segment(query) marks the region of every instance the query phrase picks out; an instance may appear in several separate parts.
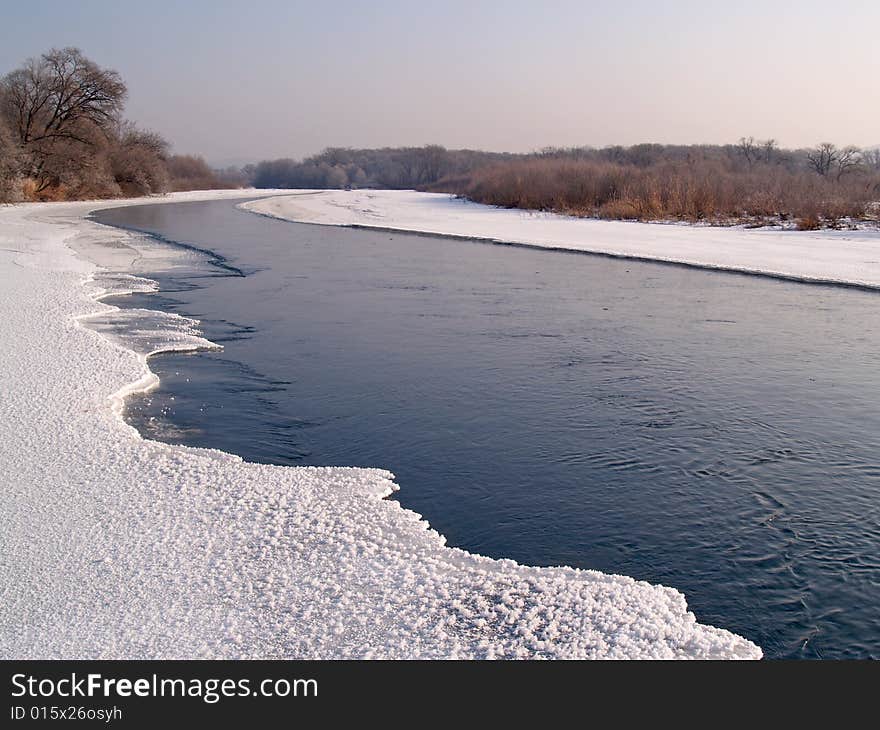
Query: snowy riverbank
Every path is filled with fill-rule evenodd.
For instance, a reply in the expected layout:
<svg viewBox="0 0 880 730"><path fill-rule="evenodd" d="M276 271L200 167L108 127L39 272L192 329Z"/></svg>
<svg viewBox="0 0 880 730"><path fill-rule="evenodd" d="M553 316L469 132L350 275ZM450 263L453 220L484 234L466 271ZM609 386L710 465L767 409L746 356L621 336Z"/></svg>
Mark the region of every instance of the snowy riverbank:
<svg viewBox="0 0 880 730"><path fill-rule="evenodd" d="M334 190L303 192L246 203L240 207L265 215L307 223L375 227L486 239L499 242L687 264L701 267L763 274L792 279L880 288L880 230L798 232L775 229L754 229L579 219L554 214L496 208L459 200L449 195L406 191L365 190L349 191Z"/></svg>
<svg viewBox="0 0 880 730"><path fill-rule="evenodd" d="M396 489L390 473L377 469L295 468L250 464L230 454L145 441L118 416L124 394L154 384L144 357L149 351L205 346L193 322L169 316L166 327L142 334L149 345L139 353L96 332L118 311L97 300L103 293L150 289L151 283L125 272L142 253L136 236L84 220L90 210L122 205L241 196L241 190L176 195L161 199L0 207L0 467L3 501L0 529L0 658L321 658L368 657L758 658L762 653L754 644L723 630L698 624L680 592L622 577L565 568L528 568L451 549L419 516L384 498Z"/></svg>

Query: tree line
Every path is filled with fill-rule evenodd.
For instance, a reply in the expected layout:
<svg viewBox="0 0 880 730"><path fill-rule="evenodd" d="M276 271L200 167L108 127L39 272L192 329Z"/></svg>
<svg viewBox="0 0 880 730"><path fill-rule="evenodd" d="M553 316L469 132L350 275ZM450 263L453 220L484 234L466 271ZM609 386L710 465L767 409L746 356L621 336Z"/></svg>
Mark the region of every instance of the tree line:
<svg viewBox="0 0 880 730"><path fill-rule="evenodd" d="M479 203L612 219L669 220L764 224L789 221L805 229L839 225L843 220L877 219L880 196L880 149L864 150L824 143L810 149L784 150L774 141L745 137L729 145L677 145L643 144L631 146L548 148L529 154L492 153L472 150L448 150L440 146L372 149L331 148L303 160L281 159L261 162L250 170L250 182L259 188L371 188L416 189L452 193Z"/></svg>
<svg viewBox="0 0 880 730"><path fill-rule="evenodd" d="M811 149L781 150L774 140L741 139L736 144L683 146L648 144L625 147L552 149L475 169L457 180L441 180L429 189L451 192L479 203L610 219L702 221L719 224L744 223L758 225L790 221L802 229L840 226L844 221L878 220L880 205L880 149L864 150L825 143Z"/></svg>
<svg viewBox="0 0 880 730"><path fill-rule="evenodd" d="M243 178L231 180L217 174L199 157L171 154L168 142L155 132L143 129L123 117L127 89L118 72L100 67L75 48L63 48L28 60L0 80L0 202L23 200L55 200L145 195L183 189L228 187L244 182Z"/></svg>
<svg viewBox="0 0 880 730"><path fill-rule="evenodd" d="M514 158L516 155L470 150L448 150L439 145L428 145L421 147L411 147L368 149L330 148L303 160L283 159L263 161L250 170L252 184L259 188L324 188L331 189L356 188L413 189L435 184L441 179L452 178L466 174L478 167Z"/></svg>
<svg viewBox="0 0 880 730"><path fill-rule="evenodd" d="M837 225L846 220L878 219L880 194L880 148L869 150L824 143L809 149L786 150L774 141L745 137L729 145L676 145L644 144L629 146L550 148L526 154L447 149L439 145L373 149L330 148L302 160L285 159L267 160L241 169L213 170L201 157L171 154L166 139L123 118L127 88L117 72L99 67L73 47L33 57L0 80L0 202L146 195L174 190L253 186L261 188L378 188L430 190L452 193L480 203L613 219L705 221L715 223L766 223L791 220L803 229Z"/></svg>

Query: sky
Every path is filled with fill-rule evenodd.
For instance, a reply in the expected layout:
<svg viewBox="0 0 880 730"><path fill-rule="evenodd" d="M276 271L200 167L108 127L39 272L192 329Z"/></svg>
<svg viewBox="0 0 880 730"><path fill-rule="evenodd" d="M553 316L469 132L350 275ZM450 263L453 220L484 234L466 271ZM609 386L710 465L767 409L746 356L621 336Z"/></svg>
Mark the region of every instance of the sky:
<svg viewBox="0 0 880 730"><path fill-rule="evenodd" d="M875 0L654 1L517 0L322 2L318 0L186 1L0 0L0 74L53 47L76 46L100 65L118 70L130 88L126 116L170 139L176 152L201 154L215 165L238 164L276 157L302 157L330 146L372 147L428 144L520 152L546 147L641 143L729 143L745 136L773 138L789 148L825 142L880 146L880 3Z"/></svg>

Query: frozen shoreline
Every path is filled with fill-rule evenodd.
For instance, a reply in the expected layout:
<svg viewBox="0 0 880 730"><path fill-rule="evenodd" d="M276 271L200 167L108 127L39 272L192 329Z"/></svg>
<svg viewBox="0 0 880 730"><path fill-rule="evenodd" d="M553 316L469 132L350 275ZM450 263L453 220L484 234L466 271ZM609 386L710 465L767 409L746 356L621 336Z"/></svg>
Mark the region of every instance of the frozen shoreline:
<svg viewBox="0 0 880 730"><path fill-rule="evenodd" d="M124 396L155 384L145 359L157 346L153 331L146 332L140 353L95 331L121 311L97 300L104 295L152 286L124 271L138 257L137 236L83 219L92 210L120 205L241 197L243 191L217 191L146 200L24 205L0 208L0 393L0 459L4 496L0 536L4 557L0 571L0 658L335 658L360 657L759 658L761 649L728 631L698 624L678 591L617 576L565 568L529 568L452 549L419 516L384 498L397 488L390 473L381 469L290 467L251 464L224 452L147 442L118 416ZM205 346L191 320L165 321L160 348L180 349ZM100 267L75 254L87 250L108 259Z"/></svg>
<svg viewBox="0 0 880 730"><path fill-rule="evenodd" d="M241 204L240 208L278 219L317 224L367 227L463 237L493 242L598 254L770 276L777 278L880 289L880 229L803 232L774 229L752 229L583 219L538 212L496 208L459 200L450 195L407 191L368 190L330 191L301 191Z"/></svg>

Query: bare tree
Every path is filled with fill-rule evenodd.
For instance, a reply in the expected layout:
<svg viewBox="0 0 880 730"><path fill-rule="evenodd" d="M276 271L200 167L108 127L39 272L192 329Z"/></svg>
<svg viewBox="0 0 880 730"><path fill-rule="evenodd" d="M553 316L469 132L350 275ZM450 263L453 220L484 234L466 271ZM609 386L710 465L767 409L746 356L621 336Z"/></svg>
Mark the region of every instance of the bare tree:
<svg viewBox="0 0 880 730"><path fill-rule="evenodd" d="M56 159L75 157L83 153L75 147L96 147L107 141L118 122L126 94L126 88L116 71L103 69L88 59L76 47L51 51L37 58L28 60L22 67L6 75L1 81L3 105L2 112L29 158L31 169L27 172L38 180L38 190L58 182Z"/></svg>
<svg viewBox="0 0 880 730"><path fill-rule="evenodd" d="M110 167L114 180L124 195L145 195L163 192L168 188L169 178L167 161L169 145L161 136L156 133L140 129L131 122L123 122L116 135L116 139L109 152Z"/></svg>
<svg viewBox="0 0 880 730"><path fill-rule="evenodd" d="M184 169L185 175L170 170L168 143L158 134L141 129L121 119L126 93L125 84L115 71L101 68L75 48L63 48L28 60L17 69L0 78L0 202L21 197L44 200L153 194L170 188L189 189L242 184L246 178L242 171L231 171L223 180L199 158L176 158L174 167Z"/></svg>
<svg viewBox="0 0 880 730"><path fill-rule="evenodd" d="M760 149L759 144L754 137L741 137L737 144L737 149L747 162L750 169L760 156Z"/></svg>
<svg viewBox="0 0 880 730"><path fill-rule="evenodd" d="M19 183L19 173L21 162L21 152L12 135L7 128L1 116L0 119L0 203L13 202L20 198Z"/></svg>
<svg viewBox="0 0 880 730"><path fill-rule="evenodd" d="M854 146L849 146L839 151L836 162L836 181L840 181L843 176L860 168L862 163L862 154L860 149Z"/></svg>
<svg viewBox="0 0 880 730"><path fill-rule="evenodd" d="M837 162L840 154L835 145L831 143L826 142L813 149L807 151L807 160L811 168L818 174L826 178Z"/></svg>
<svg viewBox="0 0 880 730"><path fill-rule="evenodd" d="M417 185L433 183L441 178L446 167L447 151L442 145L427 145L417 153L418 167L418 171L415 182Z"/></svg>
<svg viewBox="0 0 880 730"><path fill-rule="evenodd" d="M778 145L775 139L769 138L762 143L762 151L763 161L770 164L774 159L778 150Z"/></svg>
<svg viewBox="0 0 880 730"><path fill-rule="evenodd" d="M62 138L85 142L78 134L77 127L85 121L105 130L116 122L122 110L127 89L116 71L102 69L88 59L77 48L66 48L61 50L53 50L37 59L31 59L3 79L6 103L11 109L11 113L21 144L25 146L42 140Z"/></svg>

